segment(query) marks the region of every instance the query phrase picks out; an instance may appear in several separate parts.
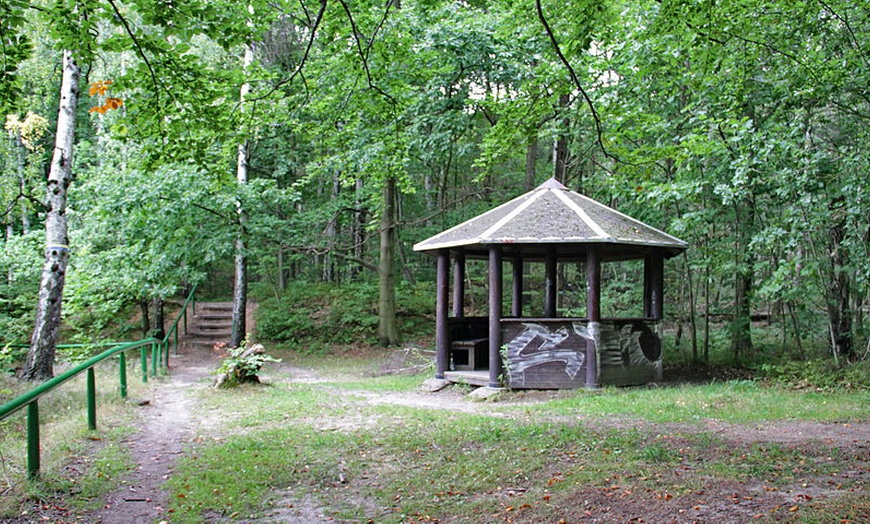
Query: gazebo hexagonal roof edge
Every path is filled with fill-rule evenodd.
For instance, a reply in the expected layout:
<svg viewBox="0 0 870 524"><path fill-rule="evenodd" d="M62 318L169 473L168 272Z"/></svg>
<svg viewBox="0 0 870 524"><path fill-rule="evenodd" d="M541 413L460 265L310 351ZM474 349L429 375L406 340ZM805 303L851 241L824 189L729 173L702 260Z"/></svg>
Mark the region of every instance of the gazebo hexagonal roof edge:
<svg viewBox="0 0 870 524"><path fill-rule="evenodd" d="M675 237L567 188L552 177L536 188L499 206L414 245L413 250L423 252L434 252L439 250L490 246L494 244L531 244L610 245L628 252L632 247L661 249L667 257L673 257L688 248L687 243Z"/></svg>

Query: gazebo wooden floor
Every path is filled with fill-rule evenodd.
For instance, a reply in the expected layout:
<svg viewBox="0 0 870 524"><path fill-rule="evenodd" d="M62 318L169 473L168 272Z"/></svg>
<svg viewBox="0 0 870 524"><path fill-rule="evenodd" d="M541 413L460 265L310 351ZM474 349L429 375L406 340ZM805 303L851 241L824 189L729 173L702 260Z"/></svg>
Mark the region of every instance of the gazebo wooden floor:
<svg viewBox="0 0 870 524"><path fill-rule="evenodd" d="M446 380L455 383L467 384L475 386L489 386L489 370L479 370L477 371L445 371L444 376Z"/></svg>

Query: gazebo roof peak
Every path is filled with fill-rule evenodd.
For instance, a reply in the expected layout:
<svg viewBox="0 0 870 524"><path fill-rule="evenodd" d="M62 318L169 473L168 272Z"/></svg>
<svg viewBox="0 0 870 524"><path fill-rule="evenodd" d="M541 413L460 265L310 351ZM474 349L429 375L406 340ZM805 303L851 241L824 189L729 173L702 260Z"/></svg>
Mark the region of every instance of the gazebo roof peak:
<svg viewBox="0 0 870 524"><path fill-rule="evenodd" d="M560 245L559 251L571 256L584 252L590 245L599 245L607 256L614 258L640 258L652 248L664 251L666 256L674 256L687 248L687 244L683 241L594 200L569 189L554 178L550 178L536 188L508 202L419 243L414 246L414 250L426 252L444 249L463 249L469 254L483 256L493 244L510 245L513 250L534 256L541 253L544 245Z"/></svg>
<svg viewBox="0 0 870 524"><path fill-rule="evenodd" d="M565 186L554 177L552 177L546 181L535 189L556 189L567 190L569 189Z"/></svg>

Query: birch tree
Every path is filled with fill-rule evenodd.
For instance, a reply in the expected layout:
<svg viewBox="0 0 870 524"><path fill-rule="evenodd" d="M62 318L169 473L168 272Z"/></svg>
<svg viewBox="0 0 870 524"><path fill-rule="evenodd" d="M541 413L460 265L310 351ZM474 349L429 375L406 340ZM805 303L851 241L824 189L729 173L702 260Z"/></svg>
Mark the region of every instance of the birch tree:
<svg viewBox="0 0 870 524"><path fill-rule="evenodd" d="M246 318L248 277L247 270L247 257L245 241L246 212L240 199L237 203L238 225L238 231L235 243L234 276L234 285L230 347L239 347L246 336ZM240 186L245 186L248 182L249 143L247 139L242 139L238 147L237 170L237 181ZM243 69L248 70L252 64L254 51L252 44L245 44ZM251 89L250 83L245 80L240 89L240 101L243 105Z"/></svg>
<svg viewBox="0 0 870 524"><path fill-rule="evenodd" d="M69 256L69 248L67 214L67 193L73 178L72 167L81 70L72 51L66 50L63 54L63 72L55 144L47 183L46 202L47 212L45 228L46 236L45 255L39 293L36 320L26 361L21 373L22 378L29 380L44 380L53 376L53 365L60 329L62 299Z"/></svg>

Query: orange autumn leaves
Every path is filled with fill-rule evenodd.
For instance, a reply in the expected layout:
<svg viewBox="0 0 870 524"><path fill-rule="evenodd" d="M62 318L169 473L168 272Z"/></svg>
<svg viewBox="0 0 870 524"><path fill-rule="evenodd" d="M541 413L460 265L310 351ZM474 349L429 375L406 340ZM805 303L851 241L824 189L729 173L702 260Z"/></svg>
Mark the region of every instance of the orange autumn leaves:
<svg viewBox="0 0 870 524"><path fill-rule="evenodd" d="M95 113L104 114L110 110L116 110L123 106L123 101L121 98L113 97L106 97L103 104L104 105L92 107L89 111L89 113ZM100 80L89 84L89 95L102 97L106 95L109 87L113 82L110 80Z"/></svg>

